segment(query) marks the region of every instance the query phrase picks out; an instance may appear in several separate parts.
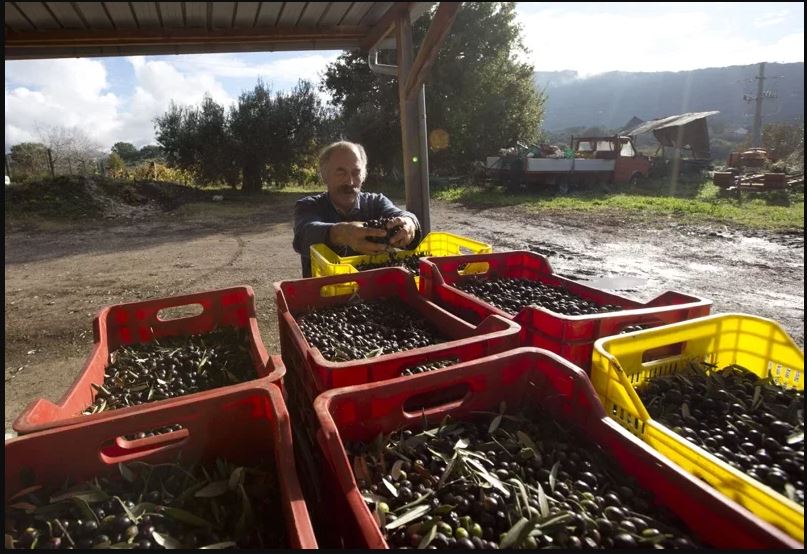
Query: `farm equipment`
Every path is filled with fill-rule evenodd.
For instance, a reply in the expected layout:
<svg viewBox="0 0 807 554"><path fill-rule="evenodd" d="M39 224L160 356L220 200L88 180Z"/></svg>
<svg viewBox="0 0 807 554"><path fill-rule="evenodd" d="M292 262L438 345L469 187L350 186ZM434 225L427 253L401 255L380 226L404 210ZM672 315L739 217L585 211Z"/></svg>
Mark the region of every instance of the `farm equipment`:
<svg viewBox="0 0 807 554"><path fill-rule="evenodd" d="M496 178L507 183L513 188L523 183L531 183L545 185L557 185L562 189L570 185L594 184L598 183L619 184L635 183L648 176L651 166L651 159L637 152L631 136L596 136L572 137L569 148L564 151L557 147L537 146L529 148L519 143L516 147L500 150L500 156L487 157L485 167L487 176Z"/></svg>

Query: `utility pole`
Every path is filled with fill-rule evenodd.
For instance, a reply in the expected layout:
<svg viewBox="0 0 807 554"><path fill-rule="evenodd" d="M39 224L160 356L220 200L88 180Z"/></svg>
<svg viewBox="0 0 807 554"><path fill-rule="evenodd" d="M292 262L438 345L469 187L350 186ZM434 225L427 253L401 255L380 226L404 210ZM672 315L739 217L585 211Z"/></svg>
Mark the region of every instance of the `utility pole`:
<svg viewBox="0 0 807 554"><path fill-rule="evenodd" d="M770 78L765 76L765 68L766 62L759 63L759 70L758 74L755 78L757 81L757 92L755 96L744 94L743 99L748 102L755 102L755 108L752 132L752 147L761 147L762 119L763 99L774 99L777 97L774 92L764 90L764 81Z"/></svg>

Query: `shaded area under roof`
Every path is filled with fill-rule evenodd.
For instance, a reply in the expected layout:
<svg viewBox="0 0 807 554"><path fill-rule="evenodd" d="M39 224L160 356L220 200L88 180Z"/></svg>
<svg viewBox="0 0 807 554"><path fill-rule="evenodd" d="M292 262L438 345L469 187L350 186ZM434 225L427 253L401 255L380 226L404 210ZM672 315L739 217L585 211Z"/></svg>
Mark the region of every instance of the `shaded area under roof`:
<svg viewBox="0 0 807 554"><path fill-rule="evenodd" d="M705 112L694 112L670 116L649 121L640 124L625 134L634 137L651 131L662 146L690 150L694 159L711 160L708 130L706 122L707 117L721 113L718 111L709 111Z"/></svg>
<svg viewBox="0 0 807 554"><path fill-rule="evenodd" d="M435 2L4 2L5 60L46 58L181 54L225 52L367 49L376 44L393 25L397 14L408 11L413 22Z"/></svg>

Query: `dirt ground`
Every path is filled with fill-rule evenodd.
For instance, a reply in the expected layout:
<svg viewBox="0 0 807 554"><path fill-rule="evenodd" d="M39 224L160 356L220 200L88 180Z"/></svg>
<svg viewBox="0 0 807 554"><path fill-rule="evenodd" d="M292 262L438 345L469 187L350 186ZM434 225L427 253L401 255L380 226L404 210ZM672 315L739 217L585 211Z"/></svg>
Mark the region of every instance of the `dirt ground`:
<svg viewBox="0 0 807 554"><path fill-rule="evenodd" d="M299 257L292 251L292 205L301 194L278 194L259 201L239 202L230 200L189 204L170 212L144 207L134 210L109 209L106 219L87 224L32 226L5 224L5 426L8 431L14 418L33 400L40 396L56 402L74 381L92 347L92 318L105 305L245 284L252 286L257 296L257 314L262 337L270 352L279 353L272 282L300 277ZM675 219L649 221L598 215L533 214L514 208L482 209L442 203L432 203L432 228L491 242L495 249L529 249L548 256L556 272L576 279L593 281L618 275L629 283L620 294L645 302L666 290L676 290L713 299L713 312L747 312L779 321L803 349L804 339L804 244L802 234L749 233L720 226L692 226ZM614 285L600 280L603 289Z"/></svg>

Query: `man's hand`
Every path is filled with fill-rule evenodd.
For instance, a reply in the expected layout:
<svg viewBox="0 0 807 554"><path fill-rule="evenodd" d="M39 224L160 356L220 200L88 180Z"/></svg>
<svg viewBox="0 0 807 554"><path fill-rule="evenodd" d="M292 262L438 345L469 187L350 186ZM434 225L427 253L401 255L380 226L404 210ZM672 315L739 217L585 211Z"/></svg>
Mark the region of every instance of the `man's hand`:
<svg viewBox="0 0 807 554"><path fill-rule="evenodd" d="M341 222L333 225L330 229L329 234L329 238L332 243L338 246L347 246L353 250L362 254L372 254L386 251L386 245L369 241L368 237L386 237L386 230L382 229L364 228L362 222Z"/></svg>
<svg viewBox="0 0 807 554"><path fill-rule="evenodd" d="M390 240L390 245L397 248L404 249L414 239L417 228L413 220L409 217L402 216L391 219L387 224L387 229L390 229L400 225L400 228Z"/></svg>

